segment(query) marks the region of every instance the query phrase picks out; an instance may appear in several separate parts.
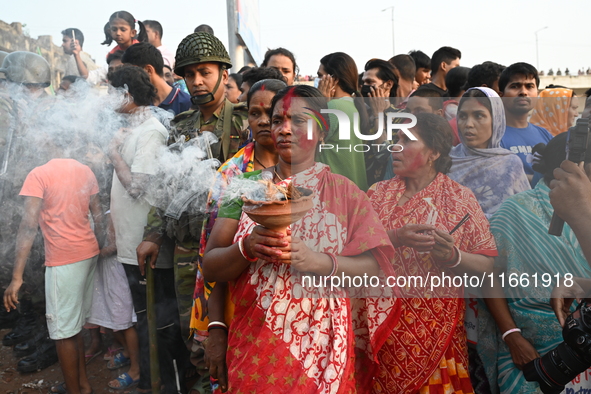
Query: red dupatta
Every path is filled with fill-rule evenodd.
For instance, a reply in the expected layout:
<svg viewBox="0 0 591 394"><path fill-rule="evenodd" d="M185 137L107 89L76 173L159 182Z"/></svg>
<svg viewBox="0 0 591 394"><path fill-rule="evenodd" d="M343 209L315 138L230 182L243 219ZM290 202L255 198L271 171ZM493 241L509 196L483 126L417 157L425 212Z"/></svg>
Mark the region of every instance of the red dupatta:
<svg viewBox="0 0 591 394"><path fill-rule="evenodd" d="M347 289L339 288L331 293L320 288L309 289L302 287L302 276L285 264L275 264L260 260L251 265L236 282L230 284L233 299L236 306L234 318L230 327L228 355L230 392L339 393L370 392L377 353L389 335L390 329L398 320L398 300L394 297L349 299ZM316 162L314 166L294 176L293 183L315 191L314 207L306 216L292 226L292 234L301 237L311 250L345 256L354 256L370 250L386 275L393 275L391 261L393 249L381 224L364 193L346 178L331 173L328 166ZM255 224L243 213L234 242L252 231Z"/></svg>

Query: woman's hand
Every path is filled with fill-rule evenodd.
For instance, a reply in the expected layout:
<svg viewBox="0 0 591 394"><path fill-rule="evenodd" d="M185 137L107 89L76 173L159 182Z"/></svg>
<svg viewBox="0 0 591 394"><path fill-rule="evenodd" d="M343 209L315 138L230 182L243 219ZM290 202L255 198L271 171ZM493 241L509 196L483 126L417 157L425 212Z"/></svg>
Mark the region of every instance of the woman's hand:
<svg viewBox="0 0 591 394"><path fill-rule="evenodd" d="M270 230L262 226L258 225L253 228L252 233L248 235L246 240L244 243L245 252L248 256L265 260L271 262L277 262L282 259L286 259L281 249L289 246L289 242L285 238L285 234Z"/></svg>
<svg viewBox="0 0 591 394"><path fill-rule="evenodd" d="M506 336L505 341L510 351L512 359L515 365L518 369L522 370L523 366L529 362L535 359L541 357L531 343L518 332L514 332Z"/></svg>
<svg viewBox="0 0 591 394"><path fill-rule="evenodd" d="M228 337L228 333L222 329L213 329L209 332L209 336L205 342L205 362L211 377L218 380L222 392L226 392L228 388L228 383L226 358Z"/></svg>
<svg viewBox="0 0 591 394"><path fill-rule="evenodd" d="M335 92L337 84L337 80L330 75L325 75L320 79L318 88L323 95L328 98L330 98L334 97Z"/></svg>
<svg viewBox="0 0 591 394"><path fill-rule="evenodd" d="M390 92L387 88L380 86L370 86L370 91L368 95L368 101L369 105L373 112L374 116L378 116L378 114L383 113L390 105L389 96Z"/></svg>
<svg viewBox="0 0 591 394"><path fill-rule="evenodd" d="M435 262L444 262L448 261L452 258L453 254L454 240L453 236L444 231L436 229L432 233L434 240L435 244L431 252L431 255Z"/></svg>
<svg viewBox="0 0 591 394"><path fill-rule="evenodd" d="M431 232L437 229L433 226L424 224L407 224L400 228L388 232L394 246L396 247L405 246L410 247L420 252L428 252L432 250L435 244L434 238Z"/></svg>
<svg viewBox="0 0 591 394"><path fill-rule="evenodd" d="M585 295L585 292L577 282L573 281L572 286L568 287L564 285L557 286L552 290L550 304L561 326L564 327L566 318L570 313L570 308L575 298L580 303Z"/></svg>

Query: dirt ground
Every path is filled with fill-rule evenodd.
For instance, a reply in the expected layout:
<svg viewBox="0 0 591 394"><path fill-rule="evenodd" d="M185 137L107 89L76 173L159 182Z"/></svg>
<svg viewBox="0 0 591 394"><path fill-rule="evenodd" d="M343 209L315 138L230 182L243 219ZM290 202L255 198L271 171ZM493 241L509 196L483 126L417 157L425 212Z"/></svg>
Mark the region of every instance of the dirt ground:
<svg viewBox="0 0 591 394"><path fill-rule="evenodd" d="M11 347L0 346L0 394L45 394L49 392L49 388L54 385L63 381L62 374L58 363L55 364L41 371L25 374L21 374L16 371L16 365L19 359L15 358ZM117 391L108 388L107 383L111 380L117 377L120 373L125 372L127 367L112 371L106 368L107 361L103 361L103 353L92 360L87 366L87 371L91 385L96 394L107 393L125 393L125 391ZM2 338L11 330L0 330L0 338ZM108 338L103 337L104 342L108 342ZM90 337L86 336L86 342L88 343ZM106 350L106 344L103 349Z"/></svg>

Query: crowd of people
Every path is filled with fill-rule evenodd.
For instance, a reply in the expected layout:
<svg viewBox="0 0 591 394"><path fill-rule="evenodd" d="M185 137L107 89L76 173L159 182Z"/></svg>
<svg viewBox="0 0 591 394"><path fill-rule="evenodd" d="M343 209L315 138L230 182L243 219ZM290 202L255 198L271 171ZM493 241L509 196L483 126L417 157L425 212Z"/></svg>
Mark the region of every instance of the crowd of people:
<svg viewBox="0 0 591 394"><path fill-rule="evenodd" d="M245 67L231 74L232 59L209 25L201 25L183 39L174 53L162 45L163 27L157 20L137 21L128 11L113 12L105 26L105 45L116 43L104 60L96 63L83 51L84 35L77 27L62 30L63 51L69 56L56 97L46 93L52 76L49 64L40 55L21 51L0 54L0 201L2 257L0 284L4 291L0 328L14 328L3 339L4 346L13 346L21 373L42 369L59 360L64 382L51 388L51 393L92 394L85 364L103 353L105 333L111 332L113 343L104 355L108 368L120 372L116 379L103 383L111 389L147 393L157 388L164 393L288 393L537 393L541 389L591 390L584 368L566 380L538 370L539 379L524 370L563 341L562 326L591 282L589 226L591 215L591 157L579 165L566 161L572 126L587 127L591 99L586 100L581 117L576 92L563 86L541 87L537 68L520 61L506 67L489 60L470 68L461 66L461 50L444 45L430 56L419 50L385 59L368 59L361 71L348 53L332 52L319 59L316 78L299 78L295 54L284 48L268 49L261 67ZM284 228L267 228L248 215L246 192L263 184L268 198L296 204L298 191L308 191L309 209ZM442 276L490 278L488 286L395 286L388 279ZM548 284L509 286L504 280L513 274L549 278ZM560 236L547 234L555 211L567 222ZM375 277L382 286L344 285L344 278ZM94 84L109 83L109 101L98 101ZM309 286L308 277L324 278L324 286ZM91 341L84 344L83 330L88 330Z"/></svg>

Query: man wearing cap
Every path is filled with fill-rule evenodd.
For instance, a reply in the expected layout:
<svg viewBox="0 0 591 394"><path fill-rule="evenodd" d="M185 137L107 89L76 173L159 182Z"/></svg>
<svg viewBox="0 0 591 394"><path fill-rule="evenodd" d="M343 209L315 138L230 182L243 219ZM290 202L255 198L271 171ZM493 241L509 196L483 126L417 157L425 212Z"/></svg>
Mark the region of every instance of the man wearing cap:
<svg viewBox="0 0 591 394"><path fill-rule="evenodd" d="M203 32L188 35L178 46L174 70L176 74L184 77L193 104L197 109L178 114L171 123L173 129L172 142L186 142L207 132L213 133L218 141L209 146L208 157L217 159L222 163L233 156L246 141L248 137L247 108L243 105L234 105L225 98L225 86L228 80L228 70L232 65L228 54L222 43L213 35ZM202 381L208 382L209 376L203 364L203 349L199 346L192 346L189 329L191 306L196 277L196 263L198 256L203 217L183 212L178 220L165 217L162 211L152 207L144 235L144 241L137 247L138 259L141 268L147 260L155 262L162 243L167 235L175 240L174 263L177 299L179 311L182 336L194 353L192 357L201 372Z"/></svg>

